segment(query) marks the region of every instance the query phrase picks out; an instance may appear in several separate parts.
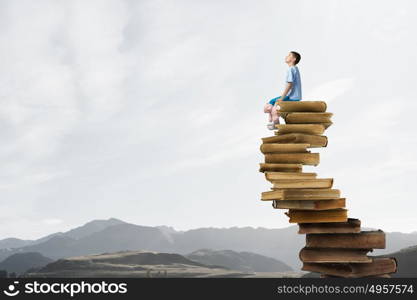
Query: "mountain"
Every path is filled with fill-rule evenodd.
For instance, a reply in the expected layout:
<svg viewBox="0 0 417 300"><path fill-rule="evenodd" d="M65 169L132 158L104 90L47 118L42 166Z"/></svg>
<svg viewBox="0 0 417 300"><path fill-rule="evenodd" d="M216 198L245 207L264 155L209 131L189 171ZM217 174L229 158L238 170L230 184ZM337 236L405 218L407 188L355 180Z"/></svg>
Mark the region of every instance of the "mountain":
<svg viewBox="0 0 417 300"><path fill-rule="evenodd" d="M92 234L103 230L111 226L124 224L128 224L127 223L122 221L115 218L111 218L107 220L94 220L85 224L82 226L75 228L64 233L63 235L74 239L78 239L86 237Z"/></svg>
<svg viewBox="0 0 417 300"><path fill-rule="evenodd" d="M174 252L185 255L197 249L210 249L219 250L226 249L236 251L245 251L259 254L264 256L271 257L284 262L293 268L300 268L298 253L294 253L294 249L301 249L305 241L305 236L297 234L298 226L291 226L289 227L274 229L246 227L216 228L202 228L190 230L174 235L175 239L175 245Z"/></svg>
<svg viewBox="0 0 417 300"><path fill-rule="evenodd" d="M78 239L87 236L91 234L102 230L110 226L121 224L128 224L120 220L113 218L105 220L94 220L85 224L81 226L70 230L66 232L59 232L53 233L35 240L24 240L16 238L7 238L0 240L0 249L4 249L19 248L31 245L39 244L47 241L55 237L69 237L74 239Z"/></svg>
<svg viewBox="0 0 417 300"><path fill-rule="evenodd" d="M58 259L68 257L101 253L106 252L111 252L140 249L145 250L166 251L166 249L172 248L172 244L167 238L159 229L152 227L135 225L126 223L122 223L107 227L99 231L80 238L76 239L67 235L58 235L49 239L44 242L15 249L9 250L8 252L0 251L0 257L10 255L15 253L30 252L38 252L53 259Z"/></svg>
<svg viewBox="0 0 417 300"><path fill-rule="evenodd" d="M24 253L17 253L12 255L8 257L0 263L0 270L7 270L8 273L14 272L17 274L23 273L32 268L37 268L42 267L53 261L53 260L40 254L36 252L28 252Z"/></svg>
<svg viewBox="0 0 417 300"><path fill-rule="evenodd" d="M238 252L230 250L199 249L185 256L192 260L208 265L218 265L233 270L238 270L248 272L282 272L293 271L293 269L284 263L276 259L249 252Z"/></svg>
<svg viewBox="0 0 417 300"><path fill-rule="evenodd" d="M128 224L120 220L113 218L106 220L94 220L83 225L65 232L59 232L53 233L35 240L23 240L15 238L7 238L0 241L0 261L15 253L31 251L31 249L36 252L38 248L42 253L42 249L52 245L54 250L61 241L64 246L69 244L71 240L82 238L111 226L122 224ZM48 254L55 252L51 249L47 250ZM63 256L66 252L65 250L62 253ZM41 245L38 247L35 245ZM56 255L52 256L56 258Z"/></svg>
<svg viewBox="0 0 417 300"><path fill-rule="evenodd" d="M30 240L23 240L16 238L8 238L0 240L0 249L9 248L16 248L25 246L30 244L33 242Z"/></svg>
<svg viewBox="0 0 417 300"><path fill-rule="evenodd" d="M76 240L65 236L58 235L49 239L44 242L20 248L15 249L11 250L15 253L36 252L40 253L45 256L55 260L56 259L63 257L73 256L74 249ZM2 254L0 251L0 256Z"/></svg>
<svg viewBox="0 0 417 300"><path fill-rule="evenodd" d="M157 251L163 252L170 251L173 245L169 238L157 228L148 226L143 226L125 223L124 224L116 225L108 227L103 230L90 235L77 241L77 246L79 245L89 253L111 252L127 250L135 250L139 249Z"/></svg>
<svg viewBox="0 0 417 300"><path fill-rule="evenodd" d="M272 229L245 227L241 228L235 227L226 229L214 228L203 228L179 232L167 227L156 227L142 226L126 223L108 226L101 230L83 237L72 234L57 234L42 242L14 249L0 249L0 260L15 253L30 252L38 252L47 257L54 259L107 252L113 252L127 250L146 250L162 252L171 252L185 255L197 249L206 248L217 250L227 249L237 251L247 251L274 258L285 262L291 266L297 266L298 262L297 254L292 251L293 247L300 249L304 241L304 237L296 234L297 227L293 226L281 229ZM285 248L279 241L281 240L288 241ZM95 223L90 222L83 226ZM81 237L75 240L74 236Z"/></svg>

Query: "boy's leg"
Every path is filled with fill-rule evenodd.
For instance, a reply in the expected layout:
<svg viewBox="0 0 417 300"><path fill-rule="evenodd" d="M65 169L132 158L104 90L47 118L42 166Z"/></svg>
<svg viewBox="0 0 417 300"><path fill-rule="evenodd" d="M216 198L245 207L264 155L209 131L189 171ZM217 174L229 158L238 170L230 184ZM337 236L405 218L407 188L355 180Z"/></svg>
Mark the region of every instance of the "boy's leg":
<svg viewBox="0 0 417 300"><path fill-rule="evenodd" d="M279 114L278 112L279 106L274 105L272 108L271 113L272 118L272 122L276 123L274 124L279 124Z"/></svg>
<svg viewBox="0 0 417 300"><path fill-rule="evenodd" d="M269 101L270 106L265 105L264 112L267 108L269 112L269 108L270 110L270 114L269 119L270 123L271 121L275 124L279 124L279 114L277 110L278 109L280 108L275 105L275 104L279 104L282 100L281 101L281 96L277 96L279 97L274 98Z"/></svg>
<svg viewBox="0 0 417 300"><path fill-rule="evenodd" d="M273 105L272 105L268 103L264 106L264 113L268 113L268 118L269 122L272 122L272 117L271 113Z"/></svg>
<svg viewBox="0 0 417 300"><path fill-rule="evenodd" d="M280 112L279 114L280 104L284 101L286 100L284 100L278 99L276 103L276 104L272 110L274 111L273 116L277 116L275 118L276 121L273 121L277 124L279 124L279 120Z"/></svg>

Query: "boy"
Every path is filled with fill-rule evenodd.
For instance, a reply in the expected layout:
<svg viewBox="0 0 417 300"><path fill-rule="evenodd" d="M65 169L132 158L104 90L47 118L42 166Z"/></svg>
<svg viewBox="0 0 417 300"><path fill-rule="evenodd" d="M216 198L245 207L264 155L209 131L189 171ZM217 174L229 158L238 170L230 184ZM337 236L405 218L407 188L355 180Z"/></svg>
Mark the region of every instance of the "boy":
<svg viewBox="0 0 417 300"><path fill-rule="evenodd" d="M269 113L269 122L267 125L268 129L272 130L276 129L274 125L279 124L279 115L277 106L283 101L299 101L302 99L301 86L301 82L300 73L297 66L301 58L300 54L292 50L285 58L285 63L287 63L289 67L287 71L286 78L286 85L284 90L281 96L272 99L265 105L264 110L265 113Z"/></svg>

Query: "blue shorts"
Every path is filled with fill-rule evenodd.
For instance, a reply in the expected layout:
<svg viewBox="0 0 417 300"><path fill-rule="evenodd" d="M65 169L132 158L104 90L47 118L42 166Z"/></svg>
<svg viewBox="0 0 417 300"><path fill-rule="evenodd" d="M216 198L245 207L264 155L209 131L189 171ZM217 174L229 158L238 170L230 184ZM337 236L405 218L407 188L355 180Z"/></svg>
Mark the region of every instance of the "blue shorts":
<svg viewBox="0 0 417 300"><path fill-rule="evenodd" d="M274 105L277 100L281 98L281 96L274 98L269 101L269 104ZM287 96L285 96L283 100L284 101L301 101L298 99L291 99Z"/></svg>

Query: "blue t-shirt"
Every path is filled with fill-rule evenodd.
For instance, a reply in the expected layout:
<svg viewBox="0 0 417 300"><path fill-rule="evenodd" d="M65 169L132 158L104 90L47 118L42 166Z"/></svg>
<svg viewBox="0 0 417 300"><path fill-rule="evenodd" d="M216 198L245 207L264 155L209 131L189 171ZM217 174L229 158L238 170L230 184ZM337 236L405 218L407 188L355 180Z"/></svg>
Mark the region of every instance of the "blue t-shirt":
<svg viewBox="0 0 417 300"><path fill-rule="evenodd" d="M294 99L301 100L302 98L301 86L301 82L300 73L297 66L291 66L287 71L286 78L286 82L292 82L292 87L288 93L287 95L290 99Z"/></svg>

